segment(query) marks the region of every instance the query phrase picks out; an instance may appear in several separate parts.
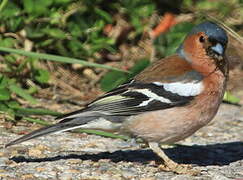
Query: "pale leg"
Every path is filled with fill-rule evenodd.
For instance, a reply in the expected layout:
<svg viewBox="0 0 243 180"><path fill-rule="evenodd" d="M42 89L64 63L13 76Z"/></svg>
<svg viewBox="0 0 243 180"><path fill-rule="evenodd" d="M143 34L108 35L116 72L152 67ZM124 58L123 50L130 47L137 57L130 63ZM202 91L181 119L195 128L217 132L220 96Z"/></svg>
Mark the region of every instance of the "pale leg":
<svg viewBox="0 0 243 180"><path fill-rule="evenodd" d="M160 147L158 143L154 142L149 142L149 146L154 153L155 153L163 160L164 164L159 166L161 169L167 171L172 171L179 174L188 174L195 175L201 172L193 170L192 169L190 165L187 165L179 164L170 159L164 152Z"/></svg>

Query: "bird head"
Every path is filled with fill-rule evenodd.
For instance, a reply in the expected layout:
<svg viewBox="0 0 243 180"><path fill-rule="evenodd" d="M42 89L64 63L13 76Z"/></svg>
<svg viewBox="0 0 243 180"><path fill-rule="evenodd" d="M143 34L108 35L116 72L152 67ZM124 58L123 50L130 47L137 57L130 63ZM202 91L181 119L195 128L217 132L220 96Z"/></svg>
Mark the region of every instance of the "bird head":
<svg viewBox="0 0 243 180"><path fill-rule="evenodd" d="M194 27L184 40L181 46L178 48L177 53L193 65L198 68L210 71L216 68L220 70L225 74L227 73L225 67L227 64L225 56L225 51L227 46L228 40L227 34L226 34L225 30L218 25L212 22L207 21L200 24Z"/></svg>

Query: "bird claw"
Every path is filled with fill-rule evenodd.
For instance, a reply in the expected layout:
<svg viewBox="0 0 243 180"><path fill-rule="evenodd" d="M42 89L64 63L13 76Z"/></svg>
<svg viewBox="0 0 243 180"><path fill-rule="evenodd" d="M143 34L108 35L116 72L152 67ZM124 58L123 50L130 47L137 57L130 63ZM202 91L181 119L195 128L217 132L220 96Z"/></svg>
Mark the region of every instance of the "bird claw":
<svg viewBox="0 0 243 180"><path fill-rule="evenodd" d="M185 174L195 176L199 174L200 174L200 170L194 169L193 168L191 165L182 164L178 164L174 162L168 162L170 163L166 163L159 166L159 170L160 169L164 171L175 172L173 173L180 174Z"/></svg>

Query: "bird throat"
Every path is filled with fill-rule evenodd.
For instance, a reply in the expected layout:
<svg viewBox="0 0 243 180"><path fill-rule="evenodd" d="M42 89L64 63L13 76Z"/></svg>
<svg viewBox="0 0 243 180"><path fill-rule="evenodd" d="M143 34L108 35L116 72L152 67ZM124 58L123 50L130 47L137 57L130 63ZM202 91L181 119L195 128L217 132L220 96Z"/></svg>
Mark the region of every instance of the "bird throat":
<svg viewBox="0 0 243 180"><path fill-rule="evenodd" d="M228 73L228 66L225 64L227 63L225 57L226 59L226 57L215 52L210 48L212 47L208 47L206 50L207 55L213 59L214 63L218 70L219 69L226 77Z"/></svg>

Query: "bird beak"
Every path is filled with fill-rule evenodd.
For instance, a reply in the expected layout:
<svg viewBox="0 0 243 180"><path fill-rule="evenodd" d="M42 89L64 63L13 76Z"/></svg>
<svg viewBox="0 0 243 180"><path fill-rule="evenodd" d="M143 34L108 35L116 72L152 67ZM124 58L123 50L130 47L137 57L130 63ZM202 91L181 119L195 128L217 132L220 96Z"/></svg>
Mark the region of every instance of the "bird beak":
<svg viewBox="0 0 243 180"><path fill-rule="evenodd" d="M217 45L211 47L211 49L220 55L222 55L224 51L224 50L223 46L219 43L215 44Z"/></svg>

